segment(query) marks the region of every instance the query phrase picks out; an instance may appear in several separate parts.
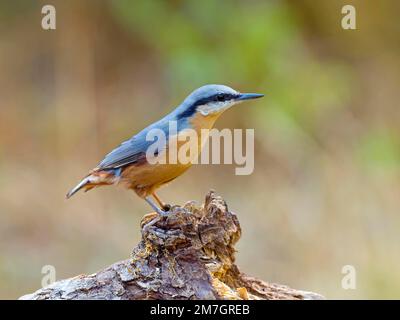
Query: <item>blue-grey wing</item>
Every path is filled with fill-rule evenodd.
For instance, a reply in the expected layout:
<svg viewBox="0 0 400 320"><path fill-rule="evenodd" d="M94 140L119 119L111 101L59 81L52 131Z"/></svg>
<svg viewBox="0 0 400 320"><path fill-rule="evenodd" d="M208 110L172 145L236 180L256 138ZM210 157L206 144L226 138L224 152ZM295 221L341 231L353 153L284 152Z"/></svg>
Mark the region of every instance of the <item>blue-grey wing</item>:
<svg viewBox="0 0 400 320"><path fill-rule="evenodd" d="M150 146L156 141L152 140L147 140L146 137L147 132L152 129L161 129L166 135L166 139L168 139L168 118L165 118L143 130L135 136L128 140L124 142L118 147L105 156L105 158L101 161L97 167L99 169L106 169L119 168L127 165L136 163L141 162L146 160L146 152Z"/></svg>
<svg viewBox="0 0 400 320"><path fill-rule="evenodd" d="M119 146L106 155L104 159L101 161L97 167L99 169L106 169L119 168L127 165L136 163L145 160L146 156L146 151L148 147L152 142L141 139L136 136L124 142Z"/></svg>

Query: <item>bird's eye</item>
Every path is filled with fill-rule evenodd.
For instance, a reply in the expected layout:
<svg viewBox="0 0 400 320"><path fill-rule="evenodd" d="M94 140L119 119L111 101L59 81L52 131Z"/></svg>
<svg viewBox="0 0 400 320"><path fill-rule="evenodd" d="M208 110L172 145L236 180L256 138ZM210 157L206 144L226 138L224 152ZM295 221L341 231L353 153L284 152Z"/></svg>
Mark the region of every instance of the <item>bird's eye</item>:
<svg viewBox="0 0 400 320"><path fill-rule="evenodd" d="M217 101L222 102L226 100L226 95L221 93L222 94L217 94L216 99Z"/></svg>

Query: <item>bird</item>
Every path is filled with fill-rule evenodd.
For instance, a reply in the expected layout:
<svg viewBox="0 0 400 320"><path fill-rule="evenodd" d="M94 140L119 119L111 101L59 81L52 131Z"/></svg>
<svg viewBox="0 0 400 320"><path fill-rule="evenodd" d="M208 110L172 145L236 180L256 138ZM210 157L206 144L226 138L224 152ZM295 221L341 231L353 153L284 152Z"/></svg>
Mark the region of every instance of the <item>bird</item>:
<svg viewBox="0 0 400 320"><path fill-rule="evenodd" d="M102 161L93 169L73 188L67 193L66 198L68 199L81 189L87 191L99 186L112 185L122 185L126 188L133 190L138 196L146 201L156 213L162 216L167 215L171 206L162 201L155 192L160 187L170 182L185 172L192 164L191 162L183 164L178 162L170 163L152 163L146 156L146 152L153 142L148 140L147 136L151 130L157 130L166 134L166 140L162 150L156 150L156 154L169 151L172 134L178 135L186 130L191 129L200 134L202 129L211 129L221 114L234 105L244 101L263 97L263 94L253 93L241 93L225 85L209 84L196 89L186 97L182 103L166 116L145 128L138 133L122 143L116 148L106 155ZM176 121L177 132L171 134L169 125L172 121ZM200 137L198 143L199 147L198 152L195 156L199 155L206 139ZM172 146L179 149L179 144Z"/></svg>

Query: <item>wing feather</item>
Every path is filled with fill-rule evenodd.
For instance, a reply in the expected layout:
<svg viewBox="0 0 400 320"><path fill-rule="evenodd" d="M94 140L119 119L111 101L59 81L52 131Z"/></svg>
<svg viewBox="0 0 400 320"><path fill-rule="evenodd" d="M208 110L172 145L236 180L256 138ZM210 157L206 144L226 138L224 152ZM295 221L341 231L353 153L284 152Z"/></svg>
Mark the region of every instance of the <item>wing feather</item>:
<svg viewBox="0 0 400 320"><path fill-rule="evenodd" d="M104 159L98 165L97 169L107 169L118 168L122 167L139 162L146 160L146 152L150 146L155 142L146 140L146 135L149 129L161 129L166 135L167 140L169 131L168 124L168 118L164 118L148 127L137 134L130 139L124 142L119 146L106 155Z"/></svg>
<svg viewBox="0 0 400 320"><path fill-rule="evenodd" d="M131 139L124 142L119 146L106 155L104 159L100 162L97 168L102 169L106 169L117 168L121 167L141 161L146 157L146 153L147 147L153 142L142 139L138 139L137 137L132 137Z"/></svg>

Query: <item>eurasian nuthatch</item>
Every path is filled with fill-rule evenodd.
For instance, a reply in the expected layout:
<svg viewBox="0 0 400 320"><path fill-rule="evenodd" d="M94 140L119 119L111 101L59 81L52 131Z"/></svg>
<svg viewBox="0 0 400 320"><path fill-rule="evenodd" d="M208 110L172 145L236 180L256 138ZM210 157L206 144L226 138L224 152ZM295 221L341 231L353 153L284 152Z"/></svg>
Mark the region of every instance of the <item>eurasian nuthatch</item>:
<svg viewBox="0 0 400 320"><path fill-rule="evenodd" d="M67 195L67 199L81 189L87 191L95 187L104 185L121 184L134 191L140 197L146 200L153 209L161 215L165 215L168 208L155 193L156 189L178 177L190 167L191 163L184 164L180 163L150 164L146 156L146 151L153 141L147 141L146 137L150 130L155 129L163 130L168 140L172 139L169 133L169 122L176 121L178 134L188 128L195 130L200 138L200 129L211 129L219 116L230 107L242 101L262 97L264 94L240 93L225 85L205 85L192 92L175 110L160 120L147 127L112 151L75 187ZM167 140L164 150L159 150L159 152L167 151L170 146ZM199 154L202 146L201 141L205 141L204 136L199 141ZM160 207L153 202L152 195ZM180 148L178 143L175 148Z"/></svg>

